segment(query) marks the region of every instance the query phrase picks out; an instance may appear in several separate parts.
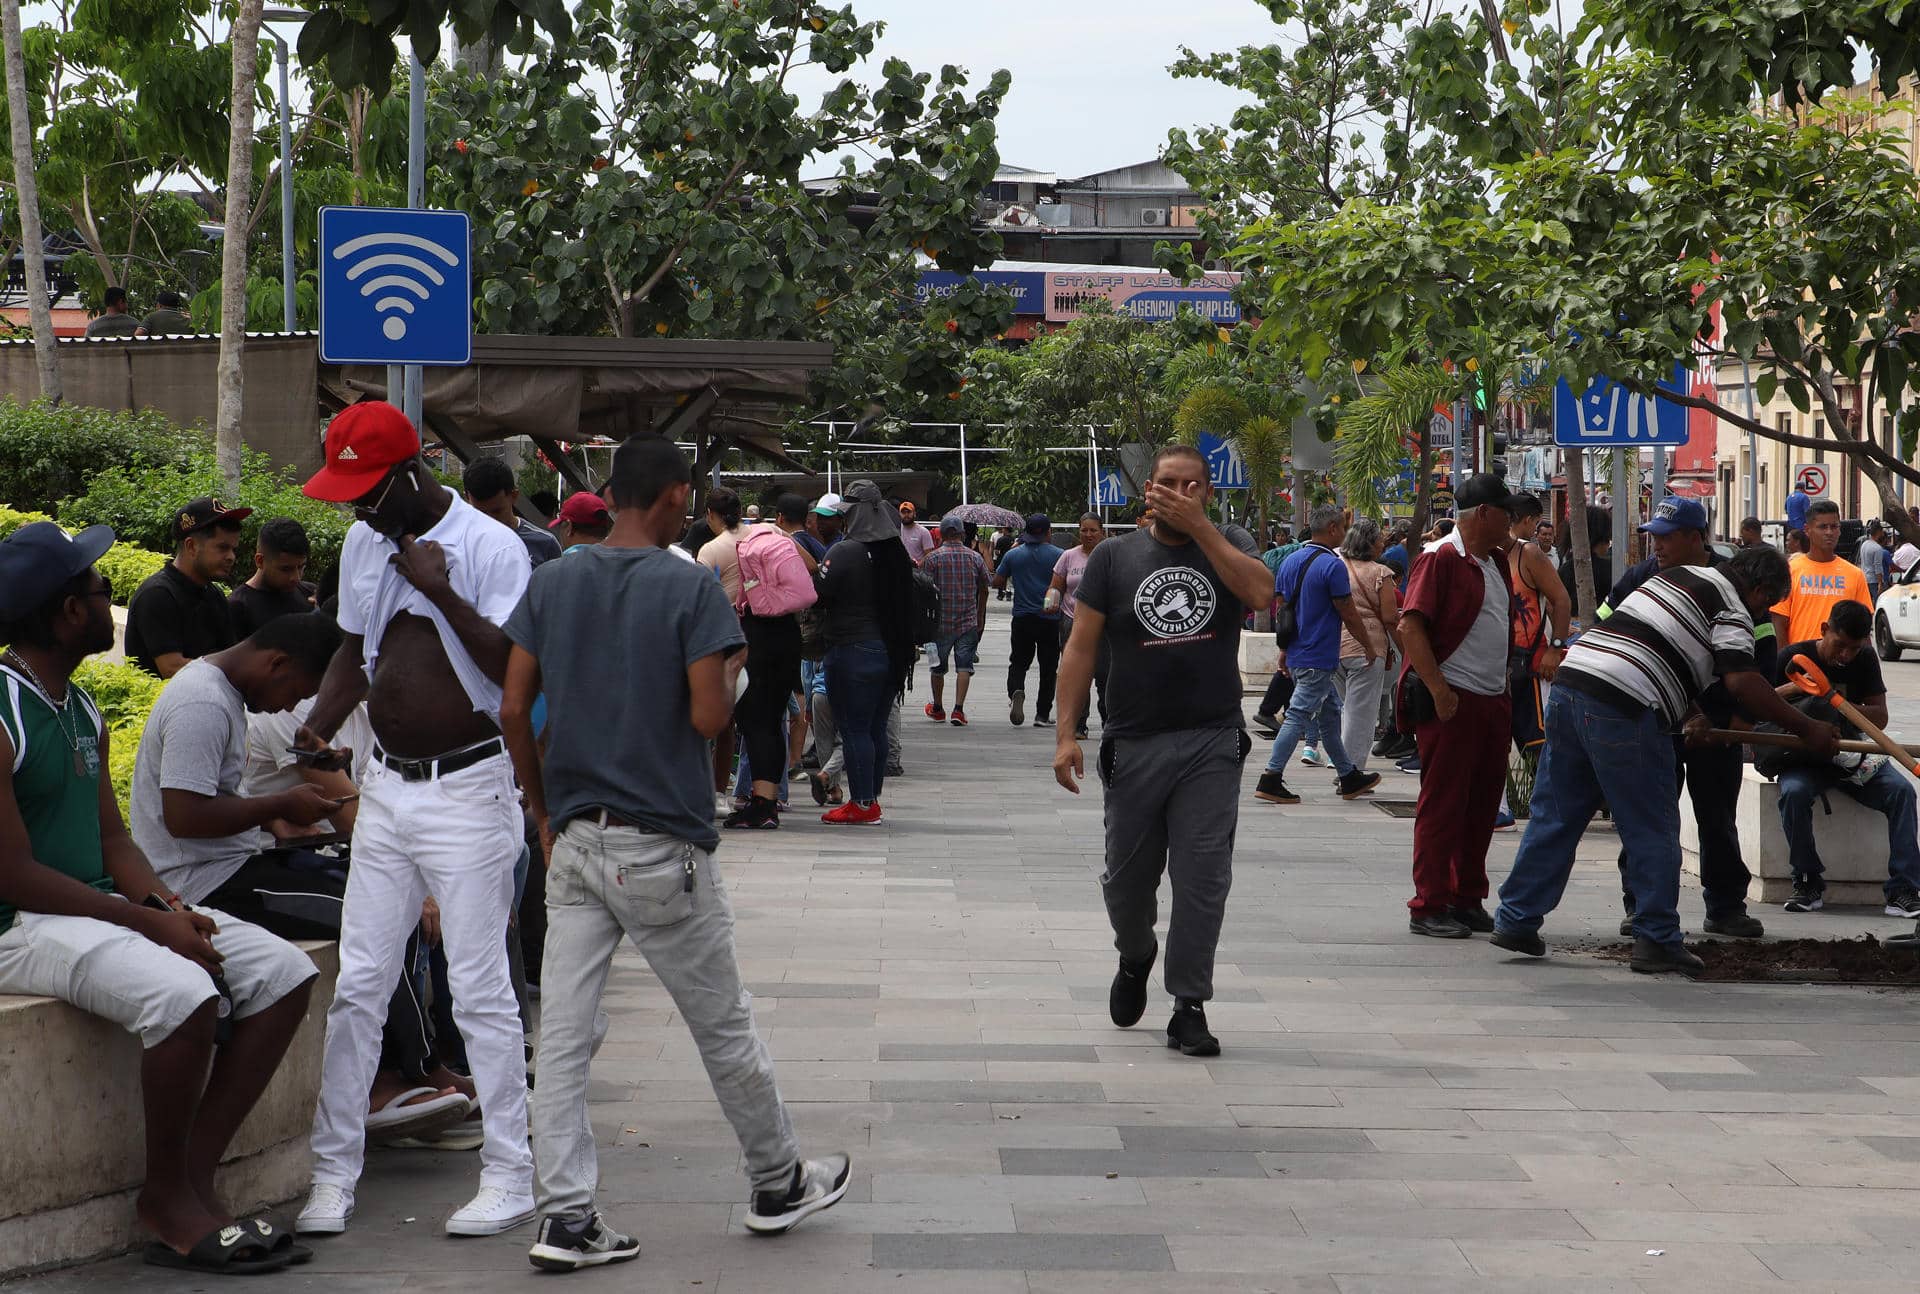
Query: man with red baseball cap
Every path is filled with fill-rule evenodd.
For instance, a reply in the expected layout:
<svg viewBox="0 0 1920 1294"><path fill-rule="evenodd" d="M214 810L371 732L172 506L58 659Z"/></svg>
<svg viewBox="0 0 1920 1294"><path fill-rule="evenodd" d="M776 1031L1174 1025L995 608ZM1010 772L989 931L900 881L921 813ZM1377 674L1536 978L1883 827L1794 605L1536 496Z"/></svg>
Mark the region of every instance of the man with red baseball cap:
<svg viewBox="0 0 1920 1294"><path fill-rule="evenodd" d="M532 563L521 540L438 482L420 456L419 434L400 411L383 402L362 401L333 418L326 434L324 467L304 487L311 497L352 504L356 519L341 554L338 622L344 636L296 744L320 752L364 697L375 741L361 789L339 946L340 972L328 1019L321 1094L313 1130L313 1188L297 1229L323 1235L346 1230L364 1157L366 1094L378 1063L381 1025L405 944L429 893L439 905L455 1017L463 1036L483 1116L481 1188L445 1225L450 1235L496 1235L534 1217L527 1123L523 1032L508 969L505 939L523 836L517 792L497 721L510 642L501 628L526 589Z"/></svg>
<svg viewBox="0 0 1920 1294"><path fill-rule="evenodd" d="M581 491L568 496L549 528L557 532L564 551L600 543L609 535L614 520L605 500L593 493Z"/></svg>

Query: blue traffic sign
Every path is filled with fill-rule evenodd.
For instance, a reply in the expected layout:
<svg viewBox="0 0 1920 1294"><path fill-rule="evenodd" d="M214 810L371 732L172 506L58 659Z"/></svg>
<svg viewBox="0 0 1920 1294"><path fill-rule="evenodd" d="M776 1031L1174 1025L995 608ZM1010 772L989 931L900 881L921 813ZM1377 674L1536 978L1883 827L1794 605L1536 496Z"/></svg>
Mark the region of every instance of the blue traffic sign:
<svg viewBox="0 0 1920 1294"><path fill-rule="evenodd" d="M1577 399L1566 381L1557 383L1554 410L1555 444L1564 447L1684 446L1689 438L1689 408L1674 402L1638 395L1604 377L1598 379ZM1677 363L1671 380L1660 383L1661 387L1683 394L1688 391L1688 366Z"/></svg>
<svg viewBox="0 0 1920 1294"><path fill-rule="evenodd" d="M1250 487L1250 480L1244 461L1235 445L1218 437L1203 432L1198 438L1197 446L1207 462L1210 480L1215 489L1246 489Z"/></svg>
<svg viewBox="0 0 1920 1294"><path fill-rule="evenodd" d="M1123 479L1117 470L1110 468L1101 475L1090 493L1090 507L1122 507L1128 502L1128 497Z"/></svg>
<svg viewBox="0 0 1920 1294"><path fill-rule="evenodd" d="M472 301L469 216L461 212L359 207L325 207L319 212L319 352L322 363L463 366L472 360Z"/></svg>

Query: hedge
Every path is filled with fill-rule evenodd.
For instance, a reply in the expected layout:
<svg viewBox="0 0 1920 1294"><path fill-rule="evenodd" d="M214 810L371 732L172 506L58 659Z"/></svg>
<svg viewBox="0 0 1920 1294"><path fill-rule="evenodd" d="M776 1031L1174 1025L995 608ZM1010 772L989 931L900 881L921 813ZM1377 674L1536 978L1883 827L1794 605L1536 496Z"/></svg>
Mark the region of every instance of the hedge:
<svg viewBox="0 0 1920 1294"><path fill-rule="evenodd" d="M117 541L96 564L97 569L112 583L114 604L125 606L141 583L165 566L170 559L165 555ZM0 540L20 527L30 523L52 520L44 514L0 507Z"/></svg>
<svg viewBox="0 0 1920 1294"><path fill-rule="evenodd" d="M95 657L82 663L72 677L94 699L109 730L109 772L124 819L129 813L130 792L137 753L144 725L165 683L130 663L110 663Z"/></svg>
<svg viewBox="0 0 1920 1294"><path fill-rule="evenodd" d="M290 517L303 524L313 548L309 568L317 574L336 565L351 518L345 510L303 495L299 479L288 469L274 469L265 454L245 450L239 490L228 489L208 447L204 453L196 451L185 464L134 470L112 468L94 475L85 493L62 501L58 515L61 523L73 529L92 524L110 524L121 539L154 552L173 552L171 527L180 504L202 495L217 497L227 505L254 509L243 527L240 571L251 572L250 556L261 525L275 517Z"/></svg>
<svg viewBox="0 0 1920 1294"><path fill-rule="evenodd" d="M0 501L19 507L43 510L86 489L89 481L101 471L116 469L138 471L169 464L182 464L211 446L204 434L179 428L156 410L125 413L77 405L53 406L40 399L24 406L11 398L0 399Z"/></svg>

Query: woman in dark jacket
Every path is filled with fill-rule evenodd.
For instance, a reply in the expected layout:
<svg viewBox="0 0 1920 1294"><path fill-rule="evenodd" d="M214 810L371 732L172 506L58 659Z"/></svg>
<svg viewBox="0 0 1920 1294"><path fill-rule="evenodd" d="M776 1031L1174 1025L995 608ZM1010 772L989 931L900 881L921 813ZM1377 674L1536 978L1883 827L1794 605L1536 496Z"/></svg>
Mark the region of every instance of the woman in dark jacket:
<svg viewBox="0 0 1920 1294"><path fill-rule="evenodd" d="M823 822L852 825L880 822L879 798L885 771L888 715L893 698L901 693L915 653L911 627L913 565L899 538L899 519L872 482L854 481L844 496L847 509L843 539L831 549L820 579L819 606L827 649L825 663L828 695L844 748L849 801L823 815Z"/></svg>

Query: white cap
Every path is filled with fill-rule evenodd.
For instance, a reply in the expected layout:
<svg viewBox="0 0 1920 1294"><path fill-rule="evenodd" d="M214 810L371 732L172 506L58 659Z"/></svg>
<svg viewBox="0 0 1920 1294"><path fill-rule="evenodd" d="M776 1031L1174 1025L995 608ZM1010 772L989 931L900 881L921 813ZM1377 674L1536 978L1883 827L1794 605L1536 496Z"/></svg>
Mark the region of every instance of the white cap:
<svg viewBox="0 0 1920 1294"><path fill-rule="evenodd" d="M824 515L838 515L845 511L844 500L838 493L829 492L823 495L814 505L812 511Z"/></svg>

